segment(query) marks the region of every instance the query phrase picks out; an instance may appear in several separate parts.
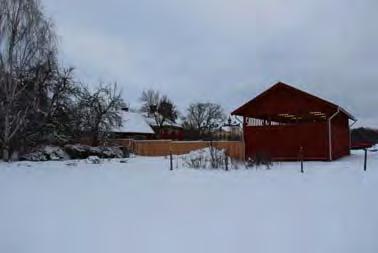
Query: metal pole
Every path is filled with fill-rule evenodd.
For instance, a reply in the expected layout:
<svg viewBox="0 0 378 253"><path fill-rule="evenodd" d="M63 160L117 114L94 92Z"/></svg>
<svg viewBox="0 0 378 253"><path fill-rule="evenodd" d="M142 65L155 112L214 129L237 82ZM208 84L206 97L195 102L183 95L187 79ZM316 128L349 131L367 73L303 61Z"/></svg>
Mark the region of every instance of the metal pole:
<svg viewBox="0 0 378 253"><path fill-rule="evenodd" d="M304 156L303 147L300 147L300 152L299 150L300 156L301 169L301 173L304 173L304 163L303 165Z"/></svg>
<svg viewBox="0 0 378 253"><path fill-rule="evenodd" d="M170 152L170 170L173 170L173 161L172 152Z"/></svg>
<svg viewBox="0 0 378 253"><path fill-rule="evenodd" d="M367 150L365 147L364 152L365 150L364 159L364 171L368 170L367 169Z"/></svg>

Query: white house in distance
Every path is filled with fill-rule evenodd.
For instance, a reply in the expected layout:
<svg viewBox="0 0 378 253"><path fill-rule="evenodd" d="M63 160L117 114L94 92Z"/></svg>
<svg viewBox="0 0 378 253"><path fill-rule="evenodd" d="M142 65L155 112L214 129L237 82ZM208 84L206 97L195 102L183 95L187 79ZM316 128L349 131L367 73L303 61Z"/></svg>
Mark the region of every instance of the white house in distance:
<svg viewBox="0 0 378 253"><path fill-rule="evenodd" d="M146 139L153 139L155 136L155 132L147 122L145 117L139 113L135 112L130 112L128 108L126 107L121 109L120 115L122 119L122 126L112 129L112 134L114 138L118 138L137 139L141 140Z"/></svg>
<svg viewBox="0 0 378 253"><path fill-rule="evenodd" d="M230 116L227 121L228 122L223 122L225 123L213 132L214 136L221 140L241 140L242 134L242 127L240 123L235 120L233 121Z"/></svg>

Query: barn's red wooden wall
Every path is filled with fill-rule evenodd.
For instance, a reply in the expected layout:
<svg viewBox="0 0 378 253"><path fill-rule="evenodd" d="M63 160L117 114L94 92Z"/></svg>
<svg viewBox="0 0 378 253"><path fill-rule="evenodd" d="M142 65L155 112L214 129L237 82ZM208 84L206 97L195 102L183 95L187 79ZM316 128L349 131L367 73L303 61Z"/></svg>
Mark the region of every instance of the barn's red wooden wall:
<svg viewBox="0 0 378 253"><path fill-rule="evenodd" d="M300 146L303 146L304 158L306 160L329 160L328 125L326 121L322 122L305 123L294 125L261 126L244 126L244 136L246 151L246 158L253 157L256 153L261 152L268 154L273 160L298 160Z"/></svg>
<svg viewBox="0 0 378 253"><path fill-rule="evenodd" d="M354 117L338 106L332 103L292 87L283 83L279 82L267 90L234 111L232 114L244 117L244 121L249 118L265 120L267 122L279 122L283 125L246 126L244 122L244 137L246 158L252 156L258 152L262 152L266 153L276 160L297 160L299 155L299 150L302 145L304 152L304 158L307 160L334 160L350 154L350 136L349 119L354 120ZM330 151L330 138L329 119L331 119L331 154Z"/></svg>
<svg viewBox="0 0 378 253"><path fill-rule="evenodd" d="M348 118L341 114L338 114L336 117L331 120L332 138L332 160L348 155L350 155L350 131Z"/></svg>

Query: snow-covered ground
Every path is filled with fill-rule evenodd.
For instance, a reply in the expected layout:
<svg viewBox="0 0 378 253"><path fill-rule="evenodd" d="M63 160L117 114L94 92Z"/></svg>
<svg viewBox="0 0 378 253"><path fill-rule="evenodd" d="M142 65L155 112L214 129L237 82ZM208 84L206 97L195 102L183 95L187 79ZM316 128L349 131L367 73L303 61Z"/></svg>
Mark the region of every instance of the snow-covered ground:
<svg viewBox="0 0 378 253"><path fill-rule="evenodd" d="M10 164L0 163L0 253L83 253L154 252L175 253L270 252L291 253L296 252L369 253L378 252L378 153L369 153L369 166L367 172L363 172L363 154L355 151L352 156L335 162L305 162L305 173L300 175L298 163L276 163L271 170L260 169L224 171L207 169L199 170L179 168L169 172L169 159L136 157L123 164L118 160L106 161L101 165L88 164L82 161L76 166L66 166L67 162L23 162Z"/></svg>

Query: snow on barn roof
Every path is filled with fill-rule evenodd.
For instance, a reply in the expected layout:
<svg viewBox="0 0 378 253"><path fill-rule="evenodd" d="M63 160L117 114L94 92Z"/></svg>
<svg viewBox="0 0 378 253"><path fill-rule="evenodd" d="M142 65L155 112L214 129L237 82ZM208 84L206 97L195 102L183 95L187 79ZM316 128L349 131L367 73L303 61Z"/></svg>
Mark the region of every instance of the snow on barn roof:
<svg viewBox="0 0 378 253"><path fill-rule="evenodd" d="M138 113L126 111L121 110L120 115L122 119L122 126L117 128L113 129L113 132L118 133L137 133L150 134L154 134L153 130L147 122L145 118L145 117Z"/></svg>

